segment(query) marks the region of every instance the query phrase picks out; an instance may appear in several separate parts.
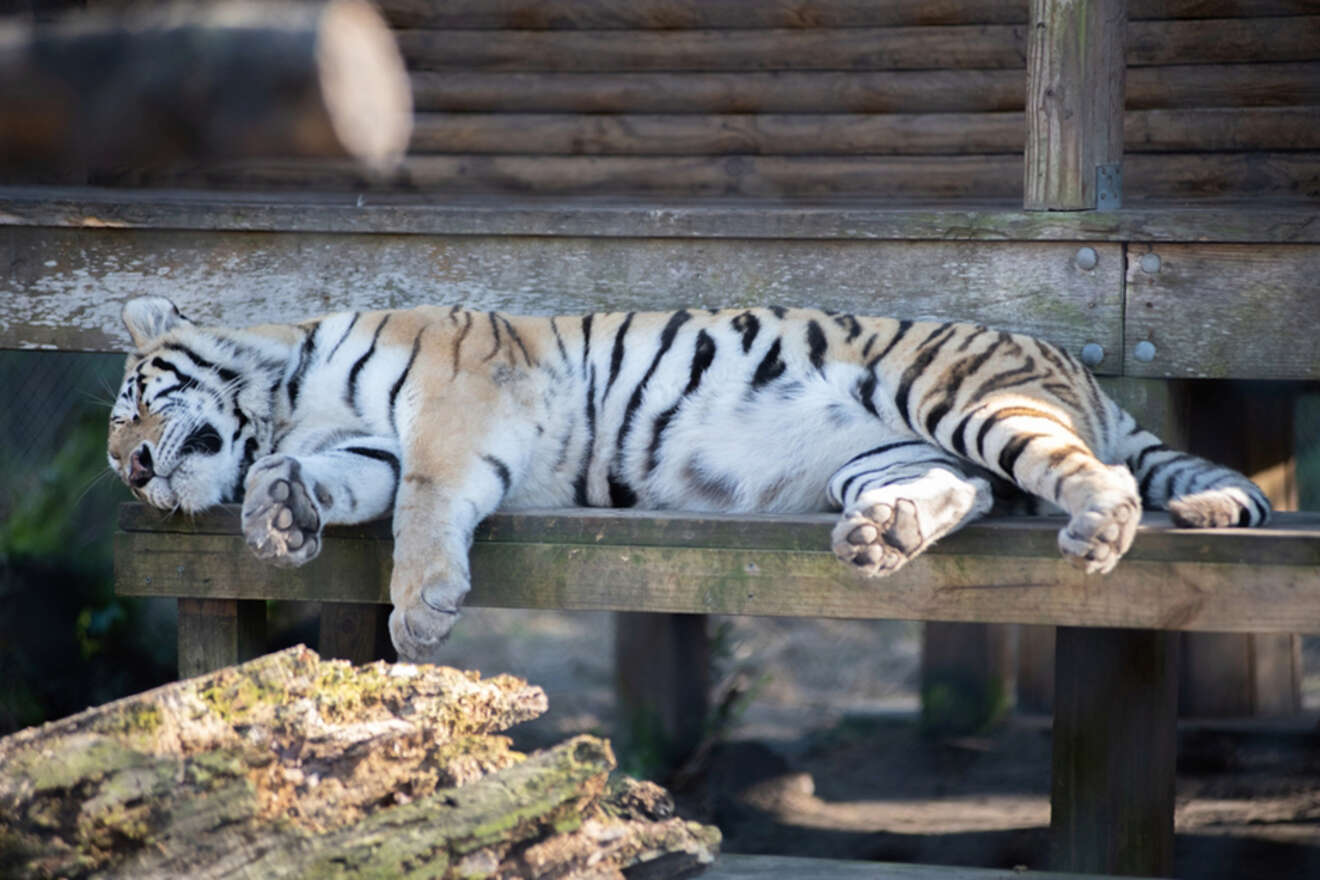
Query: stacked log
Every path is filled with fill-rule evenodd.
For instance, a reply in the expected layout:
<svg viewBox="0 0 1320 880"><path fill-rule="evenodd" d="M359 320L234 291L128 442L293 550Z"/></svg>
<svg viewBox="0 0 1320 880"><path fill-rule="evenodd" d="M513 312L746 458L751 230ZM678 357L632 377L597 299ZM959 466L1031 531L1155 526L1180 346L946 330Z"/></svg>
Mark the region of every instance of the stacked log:
<svg viewBox="0 0 1320 880"><path fill-rule="evenodd" d="M615 763L608 742L584 735L529 756L516 752L501 731L546 710L544 692L510 675L487 678L450 668L377 663L358 667L298 647L116 702L0 740L0 873L7 877L354 877L649 878L692 876L714 858L719 831L677 818L663 788L609 774Z"/></svg>

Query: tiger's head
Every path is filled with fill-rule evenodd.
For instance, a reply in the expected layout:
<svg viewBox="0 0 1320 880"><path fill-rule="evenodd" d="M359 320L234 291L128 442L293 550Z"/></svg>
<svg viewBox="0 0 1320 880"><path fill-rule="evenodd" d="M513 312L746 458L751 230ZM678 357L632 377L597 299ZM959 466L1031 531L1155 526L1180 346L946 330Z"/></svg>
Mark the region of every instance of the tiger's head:
<svg viewBox="0 0 1320 880"><path fill-rule="evenodd" d="M247 467L270 446L270 398L278 378L278 363L260 357L234 333L200 328L184 317L169 299L145 296L126 303L122 316L136 349L128 356L124 378L112 408L108 439L108 464L139 499L157 508L195 512L240 498Z"/></svg>

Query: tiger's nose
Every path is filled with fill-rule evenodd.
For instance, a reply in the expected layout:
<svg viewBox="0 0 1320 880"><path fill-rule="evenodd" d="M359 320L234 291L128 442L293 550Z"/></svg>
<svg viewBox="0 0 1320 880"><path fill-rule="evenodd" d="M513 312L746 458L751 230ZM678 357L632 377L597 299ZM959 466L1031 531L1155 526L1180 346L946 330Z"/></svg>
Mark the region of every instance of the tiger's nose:
<svg viewBox="0 0 1320 880"><path fill-rule="evenodd" d="M148 448L145 444L130 455L130 464L128 480L129 484L135 488L143 488L155 475L152 465L152 457Z"/></svg>

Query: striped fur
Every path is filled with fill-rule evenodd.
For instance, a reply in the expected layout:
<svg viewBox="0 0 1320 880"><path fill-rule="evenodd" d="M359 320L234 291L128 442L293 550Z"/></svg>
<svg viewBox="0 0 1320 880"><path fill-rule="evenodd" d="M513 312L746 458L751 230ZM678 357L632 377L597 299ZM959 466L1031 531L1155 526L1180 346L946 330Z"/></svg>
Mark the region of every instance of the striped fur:
<svg viewBox="0 0 1320 880"><path fill-rule="evenodd" d="M244 531L255 553L278 564L301 564L317 554L324 524L360 522L393 513L396 538L391 631L401 656L425 660L451 628L468 587L467 550L474 526L493 510L577 505L763 512L842 511L832 540L836 554L868 575L891 573L943 535L989 510L1009 486L1070 515L1058 538L1062 553L1088 572L1109 572L1133 540L1142 504L1170 509L1180 523L1199 526L1255 525L1266 521L1270 507L1258 489L1239 473L1167 448L1104 395L1088 372L1066 351L1030 337L957 323L924 323L779 308L523 318L454 307L330 315L298 325L206 330L189 323L166 299L129 302L124 315L136 346L110 423L110 465L147 503L190 511L242 498Z"/></svg>

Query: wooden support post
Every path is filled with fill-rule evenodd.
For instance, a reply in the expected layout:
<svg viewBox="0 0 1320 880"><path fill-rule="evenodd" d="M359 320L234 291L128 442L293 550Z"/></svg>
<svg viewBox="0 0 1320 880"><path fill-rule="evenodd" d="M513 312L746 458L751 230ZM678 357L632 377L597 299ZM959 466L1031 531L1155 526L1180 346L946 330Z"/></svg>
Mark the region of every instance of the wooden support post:
<svg viewBox="0 0 1320 880"><path fill-rule="evenodd" d="M1000 719L1010 706L1014 676L1012 660L1015 626L1008 624L986 624L943 622L929 622L924 626L921 671L921 728L928 737L962 736L980 732Z"/></svg>
<svg viewBox="0 0 1320 880"><path fill-rule="evenodd" d="M706 614L651 614L622 612L615 615L616 692L618 727L615 737L622 753L660 774L674 769L694 751L703 734L708 713L709 649Z"/></svg>
<svg viewBox="0 0 1320 880"><path fill-rule="evenodd" d="M180 678L188 678L254 658L264 651L266 639L266 602L258 600L196 599L180 598L178 602L178 662Z"/></svg>
<svg viewBox="0 0 1320 880"><path fill-rule="evenodd" d="M343 659L359 664L381 659L391 659L394 655L388 631L389 606L373 604L322 602L319 625L318 652L324 658Z"/></svg>
<svg viewBox="0 0 1320 880"><path fill-rule="evenodd" d="M1069 210L1116 209L1121 201L1121 176L1118 172L1122 158L1125 67L1126 0L1031 0L1028 48L1024 206L1027 210Z"/></svg>
<svg viewBox="0 0 1320 880"><path fill-rule="evenodd" d="M1170 877L1173 866L1178 634L1172 632L1061 627L1057 632L1057 675L1051 810L1051 868L1061 871Z"/></svg>

